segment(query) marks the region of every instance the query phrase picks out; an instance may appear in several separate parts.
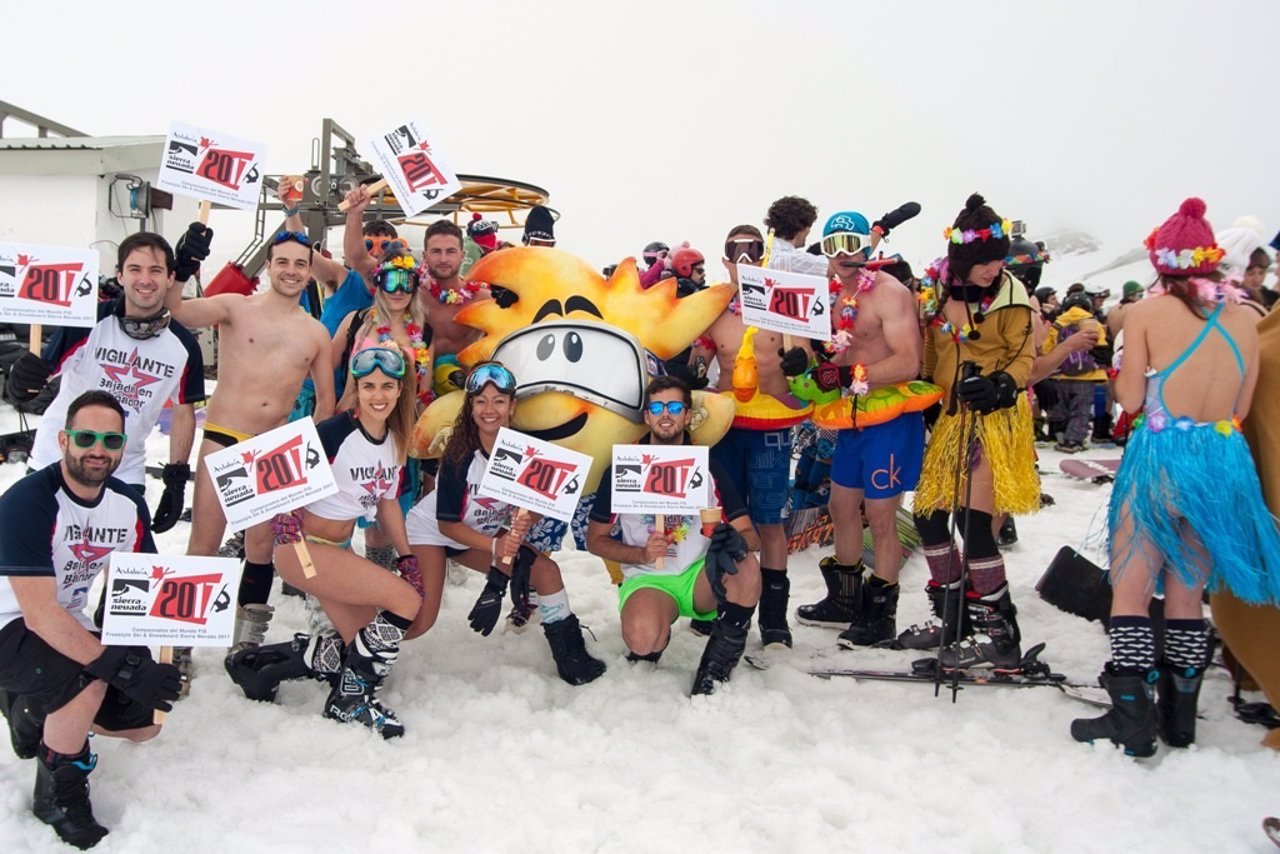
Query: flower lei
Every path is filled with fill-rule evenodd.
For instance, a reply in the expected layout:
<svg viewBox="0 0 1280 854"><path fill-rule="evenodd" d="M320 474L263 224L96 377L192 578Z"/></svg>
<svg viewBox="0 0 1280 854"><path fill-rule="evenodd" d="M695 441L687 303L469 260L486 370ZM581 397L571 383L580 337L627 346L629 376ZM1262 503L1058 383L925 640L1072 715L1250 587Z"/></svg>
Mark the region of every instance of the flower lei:
<svg viewBox="0 0 1280 854"><path fill-rule="evenodd" d="M1197 300L1202 303L1212 304L1228 302L1239 304L1248 296L1247 292L1232 283L1226 282L1215 282L1209 279L1200 277L1192 277L1187 281L1195 287ZM1151 295L1160 296L1168 294L1168 289L1162 278L1149 288Z"/></svg>
<svg viewBox="0 0 1280 854"><path fill-rule="evenodd" d="M417 396L419 403L425 405L433 399L432 385L429 381L431 374L431 360L430 347L425 342L423 328L414 321L411 314L406 312L404 316L404 329L410 340L410 346L414 354L414 362L419 381L419 387ZM393 335L389 324L375 325L375 333L378 337L379 344L386 344L393 348L400 348ZM378 324L377 309L373 307L370 311L370 323Z"/></svg>
<svg viewBox="0 0 1280 854"><path fill-rule="evenodd" d="M668 514L665 518L665 530L661 533L665 535L670 534L672 544L680 544L687 538L692 527L691 518L682 516L678 517ZM646 527L650 535L656 532L656 517L652 514L644 514L643 523ZM673 524L675 519L680 519L679 524Z"/></svg>
<svg viewBox="0 0 1280 854"><path fill-rule="evenodd" d="M943 233L945 238L954 244L965 244L979 240L985 241L992 238L999 239L1012 234L1012 226L1009 220L1005 219L986 228L976 230L972 229L961 230L954 227L945 228Z"/></svg>
<svg viewBox="0 0 1280 854"><path fill-rule="evenodd" d="M862 268L858 273L855 292L841 297L836 304L838 308L836 328L831 342L825 346L826 352L833 358L848 350L853 342L853 332L858 314L858 297L874 289L876 278L874 274ZM832 284L833 296L839 293L841 289L835 280Z"/></svg>
<svg viewBox="0 0 1280 854"><path fill-rule="evenodd" d="M432 280L429 284L429 293L442 304L455 305L465 304L473 299L484 285L478 282L464 282L461 290L442 288L438 281Z"/></svg>
<svg viewBox="0 0 1280 854"><path fill-rule="evenodd" d="M387 272L394 269L400 269L413 271L418 269L416 261L411 255L402 255L394 258L379 265L376 272Z"/></svg>
<svg viewBox="0 0 1280 854"><path fill-rule="evenodd" d="M924 316L929 317L929 322L944 334L949 335L956 341L978 340L981 336L975 325L982 322L997 294L991 293L984 297L973 317L973 324L967 323L958 330L942 313L937 294L938 283L946 277L948 267L946 259L938 258L926 270L921 282L921 290L918 296Z"/></svg>

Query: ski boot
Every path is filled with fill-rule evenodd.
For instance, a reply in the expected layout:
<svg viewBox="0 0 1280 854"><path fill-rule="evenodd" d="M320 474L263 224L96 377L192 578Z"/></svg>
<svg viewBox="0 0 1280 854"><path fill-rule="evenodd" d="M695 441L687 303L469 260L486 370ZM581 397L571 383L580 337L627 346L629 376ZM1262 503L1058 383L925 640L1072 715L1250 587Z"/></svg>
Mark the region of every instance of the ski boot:
<svg viewBox="0 0 1280 854"><path fill-rule="evenodd" d="M217 555L223 557L230 557L243 561L245 556L244 539L244 531L240 531L235 533L229 538L224 543L218 550Z"/></svg>
<svg viewBox="0 0 1280 854"><path fill-rule="evenodd" d="M12 747L16 755L21 759L29 759L37 755L42 735L43 721L30 714L28 703L18 696L0 690L0 712L7 719Z"/></svg>
<svg viewBox="0 0 1280 854"><path fill-rule="evenodd" d="M343 644L336 634L312 636L297 633L290 642L234 650L224 659L224 666L232 680L240 687L248 699L265 702L274 702L280 684L284 681L309 677L320 679L332 679L341 671Z"/></svg>
<svg viewBox="0 0 1280 854"><path fill-rule="evenodd" d="M237 607L231 649L236 651L261 645L264 641L267 630L275 609L270 605L259 603L248 603Z"/></svg>
<svg viewBox="0 0 1280 854"><path fill-rule="evenodd" d="M691 633L700 637L710 637L714 624L714 620L703 620L695 618L690 618L688 628Z"/></svg>
<svg viewBox="0 0 1280 854"><path fill-rule="evenodd" d="M108 834L108 829L99 824L93 814L89 796L88 776L96 766L96 755L90 752L87 740L81 752L74 756L56 754L40 743L32 811L37 818L51 826L63 841L82 850L92 848Z"/></svg>
<svg viewBox="0 0 1280 854"><path fill-rule="evenodd" d="M792 634L787 623L787 610L789 594L789 579L784 571L776 570L762 570L764 581L758 608L758 626L764 648L792 648L793 643Z"/></svg>
<svg viewBox="0 0 1280 854"><path fill-rule="evenodd" d="M1093 424L1092 441L1095 445L1112 443L1113 418L1109 412L1102 415L1096 416Z"/></svg>
<svg viewBox="0 0 1280 854"><path fill-rule="evenodd" d="M591 656L586 649L581 626L575 614L571 614L566 618L542 625L554 659L560 678L571 685L581 685L593 681L605 672L606 666L603 662Z"/></svg>
<svg viewBox="0 0 1280 854"><path fill-rule="evenodd" d="M639 654L632 651L627 652L626 660L630 663L648 662L657 665L663 653L663 650L657 651L645 654Z"/></svg>
<svg viewBox="0 0 1280 854"><path fill-rule="evenodd" d="M893 640L896 635L896 614L900 588L898 584L891 584L874 575L861 586L861 606L852 624L837 637L841 648L850 649L861 646L870 646Z"/></svg>
<svg viewBox="0 0 1280 854"><path fill-rule="evenodd" d="M718 618L714 623L712 632L707 642L697 670L691 691L692 696L713 694L721 684L729 680L732 671L740 660L745 648L748 631L746 626L740 627L727 624Z"/></svg>
<svg viewBox="0 0 1280 854"><path fill-rule="evenodd" d="M965 595L965 602L974 634L967 638L942 650L938 661L944 670L980 668L1010 669L1017 668L1022 659L1020 644L1020 633L1016 620L1016 608L1011 601L1007 584L984 597L971 590Z"/></svg>
<svg viewBox="0 0 1280 854"><path fill-rule="evenodd" d="M173 647L172 663L179 668L181 681L178 700L185 699L189 694L191 682L194 676L193 647Z"/></svg>
<svg viewBox="0 0 1280 854"><path fill-rule="evenodd" d="M1199 693L1204 674L1204 668L1177 668L1165 661L1159 668L1160 676L1156 687L1158 699L1156 709L1159 736L1170 747L1188 747L1195 742L1196 714Z"/></svg>
<svg viewBox="0 0 1280 854"><path fill-rule="evenodd" d="M506 617L505 627L507 631L514 633L522 633L530 626L540 621L540 616L538 608L538 597L536 591L531 591L527 603L521 605L515 603L515 594L512 590L512 607Z"/></svg>
<svg viewBox="0 0 1280 854"><path fill-rule="evenodd" d="M1113 708L1100 718L1072 720L1071 735L1076 741L1091 742L1105 737L1124 749L1126 755L1142 758L1154 755L1157 747L1156 737L1157 729L1154 695L1156 682L1161 677L1157 668L1145 672L1138 670L1117 671L1109 661L1099 680L1110 696Z"/></svg>
<svg viewBox="0 0 1280 854"><path fill-rule="evenodd" d="M997 538L997 546L1003 548L1008 548L1018 542L1018 535L1016 525L1013 516L1006 516L1006 517L999 530Z"/></svg>
<svg viewBox="0 0 1280 854"><path fill-rule="evenodd" d="M796 613L797 619L802 624L833 628L840 628L852 624L858 616L859 599L863 581L863 565L859 562L851 566L839 564L833 555L822 559L819 565L826 587L827 595L817 603L799 606Z"/></svg>
<svg viewBox="0 0 1280 854"><path fill-rule="evenodd" d="M939 585L930 580L925 589L934 618L923 625L913 625L898 636L892 648L916 650L935 649L941 644L946 645L954 643L971 632L968 612L963 607L963 595L959 581L946 585Z"/></svg>
<svg viewBox="0 0 1280 854"><path fill-rule="evenodd" d="M399 645L406 631L394 625L387 618L386 612L380 611L372 622L360 630L346 648L343 668L325 703L324 716L341 722L359 724L388 739L404 735L405 729L394 713L382 703L377 694L382 684L398 657Z"/></svg>

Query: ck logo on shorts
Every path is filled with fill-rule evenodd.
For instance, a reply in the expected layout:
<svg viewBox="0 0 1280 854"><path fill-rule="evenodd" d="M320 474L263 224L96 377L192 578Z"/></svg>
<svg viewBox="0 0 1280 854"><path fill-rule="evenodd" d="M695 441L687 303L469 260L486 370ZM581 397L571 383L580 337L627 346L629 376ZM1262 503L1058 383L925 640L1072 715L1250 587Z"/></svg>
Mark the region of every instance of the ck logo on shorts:
<svg viewBox="0 0 1280 854"><path fill-rule="evenodd" d="M873 470L871 477L872 486L877 489L886 490L903 486L900 476L902 467L895 464L894 455L890 453L887 467Z"/></svg>

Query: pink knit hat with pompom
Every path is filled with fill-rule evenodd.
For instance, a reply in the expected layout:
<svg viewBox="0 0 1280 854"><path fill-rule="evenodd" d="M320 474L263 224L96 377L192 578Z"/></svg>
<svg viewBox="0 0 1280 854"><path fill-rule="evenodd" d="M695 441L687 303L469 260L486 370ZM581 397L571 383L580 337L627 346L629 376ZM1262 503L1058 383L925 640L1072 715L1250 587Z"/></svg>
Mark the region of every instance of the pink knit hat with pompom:
<svg viewBox="0 0 1280 854"><path fill-rule="evenodd" d="M1178 211L1147 237L1145 243L1152 264L1159 273L1171 276L1188 276L1209 274L1216 270L1225 253L1217 245L1212 227L1205 218L1206 204L1201 198L1190 197L1181 204Z"/></svg>

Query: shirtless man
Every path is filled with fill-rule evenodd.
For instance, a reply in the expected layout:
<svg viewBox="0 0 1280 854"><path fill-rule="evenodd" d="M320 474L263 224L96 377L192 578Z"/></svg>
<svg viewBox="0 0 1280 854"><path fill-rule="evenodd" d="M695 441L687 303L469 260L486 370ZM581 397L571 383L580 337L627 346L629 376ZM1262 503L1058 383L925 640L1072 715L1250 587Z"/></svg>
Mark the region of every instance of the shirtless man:
<svg viewBox="0 0 1280 854"><path fill-rule="evenodd" d="M165 302L175 320L190 328L219 325L219 382L207 406L203 440L200 446L188 554L215 555L226 528L225 517L203 461L207 455L286 423L304 377L310 375L317 392L315 418L318 422L334 414L334 398L329 336L324 326L299 307L299 295L310 279L312 247L303 234L283 231L274 236L268 259L269 289L250 296L227 294L183 301L180 288L170 287ZM272 535L267 523L245 531L245 568L240 591L240 604L266 602L274 570L272 563Z"/></svg>
<svg viewBox="0 0 1280 854"><path fill-rule="evenodd" d="M464 258L462 229L448 220L438 220L428 227L425 233L423 259L429 275L426 287L420 288L418 298L422 301L428 324L432 327L436 370L435 390L438 395L458 388L454 375L460 366L456 358L457 353L481 337L480 330L455 322L454 317L462 307L477 299L485 299L491 296L489 289L479 283L465 282L460 274Z"/></svg>
<svg viewBox="0 0 1280 854"><path fill-rule="evenodd" d="M763 587L758 620L763 644L775 647L791 647L791 635L786 616L790 585L786 575L788 551L782 516L789 485L793 425L804 420L803 416L771 424L768 429L736 423L711 450L712 460L723 469L737 491L746 499L750 517L760 536ZM736 297L696 344L690 356L693 362L714 357L719 367L719 389L730 389L735 360L745 332ZM763 329L756 333L753 342L759 377L758 392L779 399L790 398L790 389L780 366L783 335ZM737 285L737 263L760 265L764 250L764 240L759 230L747 224L733 228L726 238L724 264L732 282ZM695 625L695 630L710 627Z"/></svg>
<svg viewBox="0 0 1280 854"><path fill-rule="evenodd" d="M923 455L924 429L922 413L909 413L881 425L839 431L832 463L829 510L835 527L835 555L820 562L828 588L828 598L799 612L800 619L812 624L833 626L850 623L838 640L843 647L867 646L896 637L897 583L903 557L897 533L897 514L903 493L916 487ZM873 228L859 212L842 212L831 216L824 229L822 249L841 285L831 313L836 338L829 352L832 364L848 371L816 370L818 385L846 385L856 394L917 378L923 357L915 297L905 286L883 271L866 271ZM864 503L872 532L875 561L873 575L862 584L863 537L861 507ZM788 371L796 360L788 353ZM856 298L856 309L845 301ZM841 350L840 338L849 339Z"/></svg>

